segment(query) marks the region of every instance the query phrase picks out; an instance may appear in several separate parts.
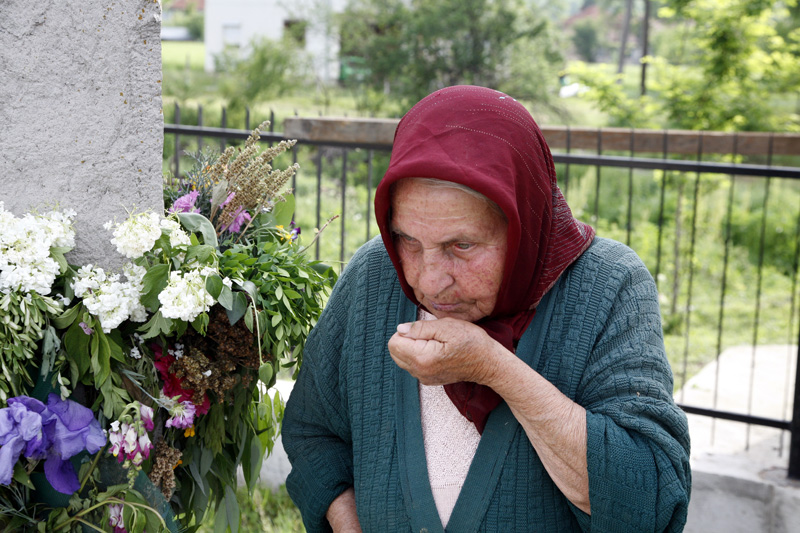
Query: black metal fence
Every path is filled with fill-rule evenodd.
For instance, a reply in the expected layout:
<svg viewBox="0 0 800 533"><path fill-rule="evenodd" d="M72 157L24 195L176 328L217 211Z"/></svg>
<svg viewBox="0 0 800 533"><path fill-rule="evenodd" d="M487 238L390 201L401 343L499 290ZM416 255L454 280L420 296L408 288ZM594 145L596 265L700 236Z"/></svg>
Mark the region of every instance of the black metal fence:
<svg viewBox="0 0 800 533"><path fill-rule="evenodd" d="M678 387L682 391L694 374L710 363L715 363L718 381L722 352L733 346L752 346L751 377L742 394L747 406L736 411L719 409L717 382L708 405L689 405L679 392L678 402L687 413L744 423L747 428L746 448L750 446L750 425L781 430L779 453L783 455L784 436L788 436L789 476L800 480L800 367L796 349L800 342L800 315L798 308L800 261L800 156L775 151L771 135L760 152L744 156L737 148L737 137L728 153L704 152L702 136L692 157L682 159L665 148L661 153L644 154L634 148L636 138L632 131L629 151L603 149L604 132L597 132L597 149L575 149L572 134L567 128L563 151L553 150L561 186L576 216L593 224L600 235L612 237L634 248L651 270L661 292L665 339ZM371 211L373 190L385 170L392 145L379 141L355 142L332 139L300 140L288 158L302 166L292 183L296 199L296 220L307 236L309 227L322 228L331 216L341 216L316 239L314 254L320 260L346 262L358 246L378 233ZM764 416L754 408L753 370L758 356L756 347L779 344L787 349L786 386L770 392L787 398L782 416ZM164 129L173 151L165 154L164 167L177 176L192 162L183 155L186 148L241 143L250 134L249 114L246 129L215 128L167 123ZM285 138L273 130L262 132L261 142L274 143ZM796 383L793 392L790 382L793 375ZM202 125L202 109L197 113Z"/></svg>

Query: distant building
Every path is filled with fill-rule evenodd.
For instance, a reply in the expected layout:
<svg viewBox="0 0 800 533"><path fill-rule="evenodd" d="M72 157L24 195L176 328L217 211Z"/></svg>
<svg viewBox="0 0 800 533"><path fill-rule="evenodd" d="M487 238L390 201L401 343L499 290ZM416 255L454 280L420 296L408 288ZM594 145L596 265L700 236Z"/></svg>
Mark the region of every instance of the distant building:
<svg viewBox="0 0 800 533"><path fill-rule="evenodd" d="M162 41L184 41L197 39L197 33L202 33L202 31L193 34L189 27L182 25L180 19L189 13L199 13L201 15L204 9L205 0L172 0L163 3L161 38ZM183 24L186 22L184 17Z"/></svg>
<svg viewBox="0 0 800 533"><path fill-rule="evenodd" d="M334 83L339 76L339 36L331 19L334 14L342 12L346 5L346 0L204 0L205 22L205 47L206 51L205 68L209 71L214 70L214 58L228 47L239 48L246 52L248 44L256 37L264 37L276 41L286 37L294 38L309 55L315 75L322 83Z"/></svg>

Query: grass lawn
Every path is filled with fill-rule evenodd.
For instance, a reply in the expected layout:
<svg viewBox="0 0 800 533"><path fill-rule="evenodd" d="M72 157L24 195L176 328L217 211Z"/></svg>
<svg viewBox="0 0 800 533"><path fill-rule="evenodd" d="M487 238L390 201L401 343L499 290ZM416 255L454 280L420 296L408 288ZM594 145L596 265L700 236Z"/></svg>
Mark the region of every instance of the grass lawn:
<svg viewBox="0 0 800 533"><path fill-rule="evenodd" d="M162 67L164 70L171 69L181 69L198 70L202 71L204 69L205 55L205 44L200 41L164 41L162 44Z"/></svg>
<svg viewBox="0 0 800 533"><path fill-rule="evenodd" d="M293 504L284 486L273 492L267 488L259 486L255 488L251 496L245 487L240 487L237 492L237 499L239 503L241 520L239 531L251 533L296 533L305 531L299 510ZM215 531L214 522L215 514L212 509L204 518L202 526L198 529L198 533L211 533Z"/></svg>

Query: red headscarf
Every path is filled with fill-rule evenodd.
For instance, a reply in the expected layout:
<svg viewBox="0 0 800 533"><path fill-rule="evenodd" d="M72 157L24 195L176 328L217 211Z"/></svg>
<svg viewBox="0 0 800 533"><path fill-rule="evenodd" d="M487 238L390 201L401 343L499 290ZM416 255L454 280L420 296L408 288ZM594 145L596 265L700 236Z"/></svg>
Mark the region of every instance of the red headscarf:
<svg viewBox="0 0 800 533"><path fill-rule="evenodd" d="M375 212L383 240L406 296L420 306L405 278L390 230L390 186L402 178L433 178L462 184L488 197L500 207L508 220L507 249L502 282L495 307L491 315L478 322L490 335L512 351L530 323L539 302L565 269L587 249L594 236L593 228L575 219L556 183L556 175L550 151L536 123L526 109L514 99L498 91L477 86L454 86L437 91L417 103L401 120L396 130L389 168L376 191ZM473 422L481 433L491 410L502 401L490 388L472 383L457 383L445 386L449 397L463 415Z"/></svg>

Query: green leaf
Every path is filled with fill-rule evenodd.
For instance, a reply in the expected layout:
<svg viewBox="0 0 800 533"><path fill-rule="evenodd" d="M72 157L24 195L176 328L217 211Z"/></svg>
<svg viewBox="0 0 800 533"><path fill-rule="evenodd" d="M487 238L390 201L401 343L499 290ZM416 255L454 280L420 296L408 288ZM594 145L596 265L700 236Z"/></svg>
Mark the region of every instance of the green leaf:
<svg viewBox="0 0 800 533"><path fill-rule="evenodd" d="M275 204L271 212L272 217L275 226L283 226L288 231L295 209L295 199L293 195L289 194L284 195L286 202L279 202Z"/></svg>
<svg viewBox="0 0 800 533"><path fill-rule="evenodd" d="M241 284L242 289L256 302L258 297L259 292L258 287L253 282L248 280Z"/></svg>
<svg viewBox="0 0 800 533"><path fill-rule="evenodd" d="M291 289L285 289L284 291L285 295L291 299L298 299L303 298L301 294Z"/></svg>
<svg viewBox="0 0 800 533"><path fill-rule="evenodd" d="M281 285L278 285L275 292L276 299L280 300L281 299L283 298L283 290Z"/></svg>
<svg viewBox="0 0 800 533"><path fill-rule="evenodd" d="M214 523L214 533L226 533L228 529L227 516L223 509L221 505L217 507L216 512Z"/></svg>
<svg viewBox="0 0 800 533"><path fill-rule="evenodd" d="M231 529L231 533L238 533L240 517L240 512L234 489L229 485L225 485L225 509L227 521Z"/></svg>
<svg viewBox="0 0 800 533"><path fill-rule="evenodd" d="M27 472L22 463L18 461L14 465L13 475L13 479L32 490L34 490L34 486L30 480L29 476Z"/></svg>
<svg viewBox="0 0 800 533"><path fill-rule="evenodd" d="M245 324L249 331L253 332L254 330L253 326L254 318L253 320L254 314L252 313L246 312L244 316L244 320Z"/></svg>
<svg viewBox="0 0 800 533"><path fill-rule="evenodd" d="M222 178L215 185L212 189L211 198L211 210L213 211L221 205L227 199L228 195L228 183L226 179Z"/></svg>
<svg viewBox="0 0 800 533"><path fill-rule="evenodd" d="M198 213L178 213L177 215L181 223L185 229L193 233L200 233L202 236L205 244L216 248L218 244L216 233L212 224L206 217Z"/></svg>
<svg viewBox="0 0 800 533"><path fill-rule="evenodd" d="M67 309L60 315L52 319L52 323L56 329L64 329L74 322L78 316L83 305L76 305L72 307Z"/></svg>
<svg viewBox="0 0 800 533"><path fill-rule="evenodd" d="M210 469L213 463L214 455L211 450L207 448L203 448L200 458L200 473L202 476L206 476Z"/></svg>
<svg viewBox="0 0 800 533"><path fill-rule="evenodd" d="M169 264L159 264L150 268L144 276L143 281L142 295L140 299L141 302L148 310L155 311L160 305L158 298L159 293L165 288L168 282L169 274Z"/></svg>
<svg viewBox="0 0 800 533"><path fill-rule="evenodd" d="M277 326L281 321L282 320L282 316L280 313L276 313L272 318L271 320L271 324L273 328Z"/></svg>
<svg viewBox="0 0 800 533"><path fill-rule="evenodd" d="M233 310L234 306L234 295L230 288L224 285L223 286L217 299L220 304L227 310Z"/></svg>
<svg viewBox="0 0 800 533"><path fill-rule="evenodd" d="M108 378L110 374L110 349L108 341L105 335L100 328L95 328L94 332L91 337L90 349L91 357L91 367L94 374L94 383L97 388L100 388Z"/></svg>
<svg viewBox="0 0 800 533"><path fill-rule="evenodd" d="M199 333L205 337L206 329L209 323L209 317L207 313L203 312L198 315L192 323L192 327Z"/></svg>
<svg viewBox="0 0 800 533"><path fill-rule="evenodd" d="M163 317L160 310L158 310L147 323L138 328L138 332L143 332L142 337L144 339L149 339L157 336L162 333L169 334L172 328L173 324L172 320L167 318Z"/></svg>
<svg viewBox="0 0 800 533"><path fill-rule="evenodd" d="M72 247L50 247L50 256L58 263L60 270L62 274L68 271L69 267L68 263L63 255L72 250Z"/></svg>
<svg viewBox="0 0 800 533"><path fill-rule="evenodd" d="M259 368L259 380L263 383L268 387L272 385L272 380L274 375L274 371L273 367L271 363L264 363Z"/></svg>
<svg viewBox="0 0 800 533"><path fill-rule="evenodd" d="M207 263L209 258L216 252L216 248L207 244L192 246L188 248L184 261L186 263L191 263L191 261L196 259L201 264Z"/></svg>
<svg viewBox="0 0 800 533"><path fill-rule="evenodd" d="M195 483L195 485L199 487L203 495L207 495L206 484L204 483L205 479L200 473L199 465L199 461L196 457L189 465L189 470L192 477Z"/></svg>
<svg viewBox="0 0 800 533"><path fill-rule="evenodd" d="M141 510L137 510L135 514L135 519L132 530L126 523L126 529L131 533L143 533L147 524L147 520L146 513Z"/></svg>
<svg viewBox="0 0 800 533"><path fill-rule="evenodd" d="M230 324L233 325L244 315L247 310L248 306L247 298L244 293L236 291L234 294L232 309L226 311Z"/></svg>
<svg viewBox="0 0 800 533"><path fill-rule="evenodd" d="M220 293L223 289L224 285L220 276L215 274L209 275L206 279L206 289L209 294L215 299L219 300Z"/></svg>
<svg viewBox="0 0 800 533"><path fill-rule="evenodd" d="M263 458L259 441L256 435L251 434L246 441L248 445L242 457L242 465L244 478L248 489L252 489L253 484L258 478L261 469Z"/></svg>
<svg viewBox="0 0 800 533"><path fill-rule="evenodd" d="M42 358L40 371L40 375L47 376L51 368L57 354L60 348L61 342L55 330L52 326L47 326L44 331L41 353L42 353Z"/></svg>

